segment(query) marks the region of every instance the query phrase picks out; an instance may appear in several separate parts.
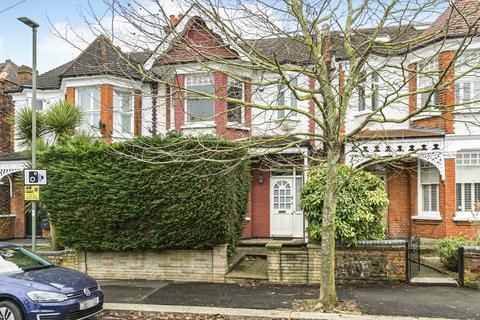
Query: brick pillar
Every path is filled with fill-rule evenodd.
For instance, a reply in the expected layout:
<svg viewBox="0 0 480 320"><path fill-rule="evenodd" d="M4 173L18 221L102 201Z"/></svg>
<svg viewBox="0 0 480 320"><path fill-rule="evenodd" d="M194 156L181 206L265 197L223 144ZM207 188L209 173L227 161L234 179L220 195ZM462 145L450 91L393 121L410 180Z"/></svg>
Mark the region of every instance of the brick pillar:
<svg viewBox="0 0 480 320"><path fill-rule="evenodd" d="M222 244L214 247L212 251L213 256L212 265L213 279L212 277L213 282L221 283L225 283L225 276L228 270L228 244Z"/></svg>
<svg viewBox="0 0 480 320"><path fill-rule="evenodd" d="M445 236L453 236L457 235L455 232L455 224L453 220L455 216L456 212L456 188L455 165L455 159L453 158L444 159L445 163L445 169L444 192L444 212L441 212L444 220L445 228Z"/></svg>
<svg viewBox="0 0 480 320"><path fill-rule="evenodd" d="M106 143L112 143L113 123L113 86L104 84L100 86L100 116L102 124L101 133L103 138Z"/></svg>
<svg viewBox="0 0 480 320"><path fill-rule="evenodd" d="M165 112L166 116L165 121L166 126L165 124L166 131L169 131L171 126L171 88L169 84L166 84L165 87Z"/></svg>
<svg viewBox="0 0 480 320"><path fill-rule="evenodd" d="M269 282L282 282L281 265L281 253L282 243L266 243L267 255L267 274Z"/></svg>
<svg viewBox="0 0 480 320"><path fill-rule="evenodd" d="M226 133L227 119L228 121L227 114L227 102L216 99L214 103L214 121L216 125L216 132L218 136L222 136ZM221 97L227 97L227 88L228 76L220 72L214 72L214 85L215 95Z"/></svg>
<svg viewBox="0 0 480 320"><path fill-rule="evenodd" d="M185 103L183 94L182 89L185 85L185 75L175 75L174 78L175 90L174 95L174 119L175 131L180 132L185 122Z"/></svg>
<svg viewBox="0 0 480 320"><path fill-rule="evenodd" d="M454 63L450 67L449 65L453 60L455 55L455 51L446 51L439 54L439 67L441 71L447 70L445 77L442 82L446 87L439 92L440 103L444 108L443 112L443 116L445 124L445 132L448 134L454 134L453 110L455 103L455 86L454 81L455 77L454 70Z"/></svg>
<svg viewBox="0 0 480 320"><path fill-rule="evenodd" d="M142 136L142 94L140 90L135 90L134 95L134 134L138 136Z"/></svg>
<svg viewBox="0 0 480 320"><path fill-rule="evenodd" d="M152 102L152 135L155 136L157 135L158 117L157 119L158 107L157 105L158 101L158 83L154 82L151 84Z"/></svg>
<svg viewBox="0 0 480 320"><path fill-rule="evenodd" d="M26 230L25 229L25 215L24 202L23 189L21 184L14 182L13 187L13 198L11 198L11 213L16 215L15 237L20 238L25 237Z"/></svg>
<svg viewBox="0 0 480 320"><path fill-rule="evenodd" d="M409 73L408 84L409 94L410 92L409 99L409 114L411 114L416 111L417 107L417 95L412 93L416 92L417 88L417 76L416 72L417 64L413 63L408 66ZM412 124L412 120L410 118L409 123Z"/></svg>
<svg viewBox="0 0 480 320"><path fill-rule="evenodd" d="M250 107L245 107L244 113L245 119L244 123L245 127L251 128L252 124L252 108ZM246 102L251 102L252 100L252 86L250 82L246 82L244 85L245 94L244 92ZM250 134L251 136L251 131Z"/></svg>
<svg viewBox="0 0 480 320"><path fill-rule="evenodd" d="M14 113L14 104L12 100L10 95L0 91L0 154L5 153L12 153L14 148L14 144L13 140L14 134L14 126L12 126L9 120L9 115Z"/></svg>
<svg viewBox="0 0 480 320"><path fill-rule="evenodd" d="M311 244L307 244L308 262L308 275L307 279L309 284L316 283L320 283L321 279L321 246L316 244Z"/></svg>
<svg viewBox="0 0 480 320"><path fill-rule="evenodd" d="M310 145L315 148L315 140L313 134L315 134L315 122L311 117L309 120L309 134L311 135L309 141L310 139ZM315 114L315 103L313 98L309 98L309 114L312 116L316 115ZM315 79L311 77L309 79L309 90L313 91L315 88Z"/></svg>
<svg viewBox="0 0 480 320"><path fill-rule="evenodd" d="M75 104L75 88L73 87L67 87L66 90L65 100L70 103Z"/></svg>

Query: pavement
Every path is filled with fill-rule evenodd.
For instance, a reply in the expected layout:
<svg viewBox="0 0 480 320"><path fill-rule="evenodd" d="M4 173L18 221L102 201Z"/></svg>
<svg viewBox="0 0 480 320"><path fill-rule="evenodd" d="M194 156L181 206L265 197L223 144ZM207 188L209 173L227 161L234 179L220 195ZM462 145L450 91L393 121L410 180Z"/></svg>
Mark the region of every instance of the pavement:
<svg viewBox="0 0 480 320"><path fill-rule="evenodd" d="M263 310L270 314L274 310L285 312L290 312L296 300L316 299L319 293L318 286L296 285L280 285L264 284L243 286L236 284L186 283L175 283L163 281L109 281L100 283L106 294L106 309L110 306L123 306L132 310L133 306L145 309L163 307L178 309L180 313L195 308L232 308L240 310L250 309ZM363 314L414 317L448 318L453 319L480 319L480 290L450 287L415 287L404 285L392 286L342 286L337 289L339 300L355 300L358 308Z"/></svg>

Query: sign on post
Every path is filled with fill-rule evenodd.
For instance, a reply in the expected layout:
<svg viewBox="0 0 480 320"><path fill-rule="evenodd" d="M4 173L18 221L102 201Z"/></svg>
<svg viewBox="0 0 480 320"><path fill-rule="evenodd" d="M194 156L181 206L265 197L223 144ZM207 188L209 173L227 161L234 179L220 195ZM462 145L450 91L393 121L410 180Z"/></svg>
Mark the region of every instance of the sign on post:
<svg viewBox="0 0 480 320"><path fill-rule="evenodd" d="M47 171L45 170L24 170L24 185L28 186L37 185L46 185L47 183Z"/></svg>
<svg viewBox="0 0 480 320"><path fill-rule="evenodd" d="M40 187L38 186L25 186L24 199L27 201L39 201L40 197Z"/></svg>

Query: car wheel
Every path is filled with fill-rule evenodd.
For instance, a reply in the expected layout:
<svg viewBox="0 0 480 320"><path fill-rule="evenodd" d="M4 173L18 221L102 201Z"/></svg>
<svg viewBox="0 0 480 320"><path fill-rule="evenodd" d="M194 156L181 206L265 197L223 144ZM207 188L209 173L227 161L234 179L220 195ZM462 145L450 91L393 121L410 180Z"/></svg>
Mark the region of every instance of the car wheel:
<svg viewBox="0 0 480 320"><path fill-rule="evenodd" d="M0 301L0 320L23 320L23 316L21 311L19 307L14 303L9 301Z"/></svg>

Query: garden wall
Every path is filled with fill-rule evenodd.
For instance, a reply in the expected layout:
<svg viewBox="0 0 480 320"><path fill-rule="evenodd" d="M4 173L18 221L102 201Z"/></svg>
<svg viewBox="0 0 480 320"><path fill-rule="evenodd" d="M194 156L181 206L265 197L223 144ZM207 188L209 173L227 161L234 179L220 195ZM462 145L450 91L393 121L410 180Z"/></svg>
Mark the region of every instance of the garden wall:
<svg viewBox="0 0 480 320"><path fill-rule="evenodd" d="M355 248L336 248L336 278L339 283L373 283L406 281L406 241L388 240L386 241L363 241ZM267 247L267 270L269 282L284 283L294 283L315 284L320 282L321 251L319 245L309 244L305 247L285 247L277 243L269 243Z"/></svg>
<svg viewBox="0 0 480 320"><path fill-rule="evenodd" d="M219 245L210 250L177 250L121 252L84 252L66 251L59 253L40 252L43 256L58 265L88 273L98 280L161 280L207 282L224 282L228 266L227 251L227 245Z"/></svg>
<svg viewBox="0 0 480 320"><path fill-rule="evenodd" d="M480 247L464 247L458 251L462 254L463 251L463 259L459 256L459 272L460 284L467 287L480 288Z"/></svg>
<svg viewBox="0 0 480 320"><path fill-rule="evenodd" d="M13 239L15 236L15 220L16 216L14 215L0 215L0 240L4 240Z"/></svg>

